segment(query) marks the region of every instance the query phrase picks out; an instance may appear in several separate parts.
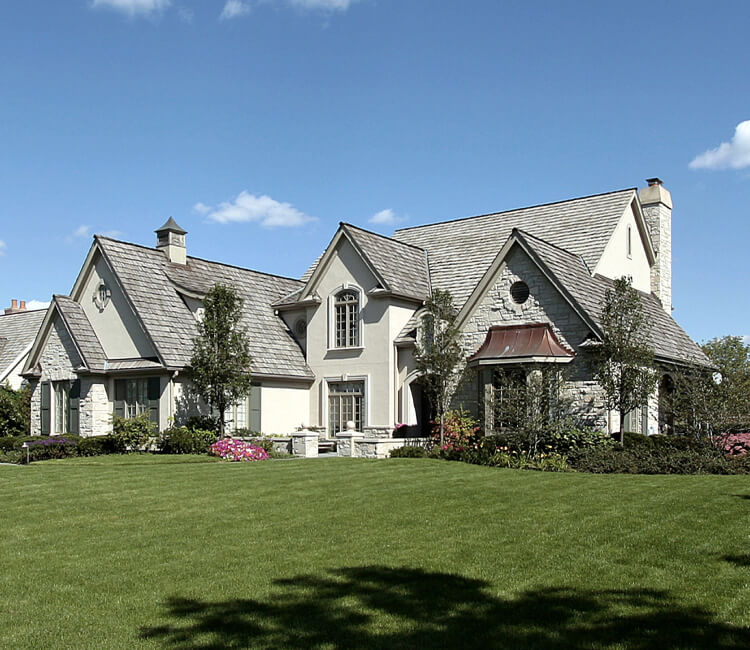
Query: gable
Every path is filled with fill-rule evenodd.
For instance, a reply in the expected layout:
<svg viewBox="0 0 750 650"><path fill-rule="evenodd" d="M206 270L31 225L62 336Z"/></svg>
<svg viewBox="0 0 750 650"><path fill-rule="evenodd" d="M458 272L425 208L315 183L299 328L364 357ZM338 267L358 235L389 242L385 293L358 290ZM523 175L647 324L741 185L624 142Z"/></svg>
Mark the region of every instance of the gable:
<svg viewBox="0 0 750 650"><path fill-rule="evenodd" d="M75 370L84 365L81 355L71 335L53 304L50 309L54 310L43 332L39 345L35 346L38 351L33 362L34 366L41 366L43 380L57 380L72 379L76 377ZM27 364L32 361L31 356Z"/></svg>
<svg viewBox="0 0 750 650"><path fill-rule="evenodd" d="M80 304L94 331L108 359L151 358L156 357L157 353L147 336L139 320L128 301L118 280L102 255L98 251L91 259L88 267L82 270L83 280L72 299ZM99 294L101 286L105 287L108 297L101 301Z"/></svg>
<svg viewBox="0 0 750 650"><path fill-rule="evenodd" d="M626 209L614 230L593 272L611 279L615 279L625 276L631 277L633 287L645 293L651 293L651 265L649 253L651 245L635 200Z"/></svg>
<svg viewBox="0 0 750 650"><path fill-rule="evenodd" d="M518 242L512 242L493 274L486 284L487 288L475 303L470 312L463 314L462 329L465 335L467 356L474 354L484 341L490 327L504 325L522 325L548 323L561 344L574 352L591 332L590 328L539 266ZM511 296L511 287L517 282L524 282L529 290L528 298L520 305Z"/></svg>
<svg viewBox="0 0 750 650"><path fill-rule="evenodd" d="M353 284L363 289L365 293L382 286L382 282L372 267L340 230L321 260L301 295L307 297L317 293L322 299L336 289L348 284Z"/></svg>

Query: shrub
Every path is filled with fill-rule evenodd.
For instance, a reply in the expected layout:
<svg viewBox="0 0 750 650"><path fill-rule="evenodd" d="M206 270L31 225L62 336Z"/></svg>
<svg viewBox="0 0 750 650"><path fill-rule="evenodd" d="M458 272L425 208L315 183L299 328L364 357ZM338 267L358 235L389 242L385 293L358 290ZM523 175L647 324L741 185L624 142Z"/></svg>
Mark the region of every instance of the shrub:
<svg viewBox="0 0 750 650"><path fill-rule="evenodd" d="M185 427L192 430L212 431L218 435L219 429L219 423L218 418L210 416L190 416L185 423Z"/></svg>
<svg viewBox="0 0 750 650"><path fill-rule="evenodd" d="M630 432L623 432L623 447L627 449L648 447L646 448L653 448L653 438L654 437L638 433ZM612 435L617 436L617 433Z"/></svg>
<svg viewBox="0 0 750 650"><path fill-rule="evenodd" d="M439 456L451 459L460 459L461 452L473 446L478 440L480 429L477 421L466 411L462 409L457 411L448 411L444 418L444 431L443 444L440 446L440 424L435 422L432 423L432 443L439 452Z"/></svg>
<svg viewBox="0 0 750 650"><path fill-rule="evenodd" d="M548 452L560 454L566 454L572 451L581 449L603 447L611 447L616 443L608 434L590 429L584 429L574 427L557 432L552 432L546 441L544 441L544 446Z"/></svg>
<svg viewBox="0 0 750 650"><path fill-rule="evenodd" d="M407 445L397 448L391 450L389 456L391 458L425 458L428 454L427 450L424 447Z"/></svg>
<svg viewBox="0 0 750 650"><path fill-rule="evenodd" d="M77 448L78 456L85 457L89 457L117 453L118 444L112 435L105 435L103 436L98 436L82 438L78 441Z"/></svg>
<svg viewBox="0 0 750 650"><path fill-rule="evenodd" d="M730 455L744 455L750 453L750 433L737 433L735 434L729 434L718 437L717 442L718 446Z"/></svg>
<svg viewBox="0 0 750 650"><path fill-rule="evenodd" d="M220 458L231 461L255 461L266 460L269 458L268 454L263 448L244 441L230 438L224 438L219 440L210 446L209 453Z"/></svg>
<svg viewBox="0 0 750 650"><path fill-rule="evenodd" d="M154 434L156 427L151 421L148 412L131 418L122 418L114 415L113 424L113 437L117 451L122 453L140 451L147 445Z"/></svg>
<svg viewBox="0 0 750 650"><path fill-rule="evenodd" d="M171 454L203 454L208 452L210 447L217 439L217 435L214 431L195 429L190 429L186 427L172 427L163 431L160 436L159 443L159 448L162 453Z"/></svg>
<svg viewBox="0 0 750 650"><path fill-rule="evenodd" d="M78 456L77 447L79 438L71 436L57 436L59 437L38 438L28 442L28 452L30 460L34 461L65 458Z"/></svg>

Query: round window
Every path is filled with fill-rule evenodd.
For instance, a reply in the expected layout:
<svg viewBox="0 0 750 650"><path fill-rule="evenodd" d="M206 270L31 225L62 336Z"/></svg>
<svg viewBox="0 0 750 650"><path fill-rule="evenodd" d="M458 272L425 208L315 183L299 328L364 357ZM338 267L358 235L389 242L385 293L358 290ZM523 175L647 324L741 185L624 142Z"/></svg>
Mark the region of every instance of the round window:
<svg viewBox="0 0 750 650"><path fill-rule="evenodd" d="M307 324L305 319L300 319L295 322L294 329L295 334L299 337L304 337L306 334L306 330Z"/></svg>
<svg viewBox="0 0 750 650"><path fill-rule="evenodd" d="M521 281L517 281L511 285L510 290L510 294L513 301L517 304L522 304L526 302L530 294L529 287L525 282Z"/></svg>

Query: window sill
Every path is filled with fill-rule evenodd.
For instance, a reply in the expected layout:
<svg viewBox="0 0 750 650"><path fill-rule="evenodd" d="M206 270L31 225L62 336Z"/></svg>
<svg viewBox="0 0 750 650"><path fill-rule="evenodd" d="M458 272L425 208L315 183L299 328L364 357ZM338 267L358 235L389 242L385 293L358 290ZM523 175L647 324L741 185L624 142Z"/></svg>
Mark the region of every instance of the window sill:
<svg viewBox="0 0 750 650"><path fill-rule="evenodd" d="M326 352L354 351L361 351L365 349L365 347L360 345L360 346L336 347L328 347Z"/></svg>

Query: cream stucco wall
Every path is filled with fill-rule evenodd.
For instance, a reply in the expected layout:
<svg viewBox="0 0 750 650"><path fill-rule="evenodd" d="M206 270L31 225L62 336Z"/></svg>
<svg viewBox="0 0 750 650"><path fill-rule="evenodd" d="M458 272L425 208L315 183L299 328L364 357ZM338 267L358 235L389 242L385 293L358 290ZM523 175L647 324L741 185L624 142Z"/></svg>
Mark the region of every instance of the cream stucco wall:
<svg viewBox="0 0 750 650"><path fill-rule="evenodd" d="M94 262L90 268L88 274L78 295L74 297L81 305L103 347L106 356L110 359L145 358L157 356L154 349L141 327L117 282L101 255L96 255ZM110 290L111 296L107 305L101 310L93 300L102 281Z"/></svg>
<svg viewBox="0 0 750 650"><path fill-rule="evenodd" d="M646 293L651 293L651 270L647 255L645 246L637 226L635 214L632 203L624 213L614 231L594 271L603 276L614 279L626 276L632 277L632 283L633 287ZM631 235L631 256L627 255L627 237L629 227Z"/></svg>
<svg viewBox="0 0 750 650"><path fill-rule="evenodd" d="M310 392L307 384L276 382L261 382L261 431L266 435L275 435L286 436L296 431L299 427L308 425L310 409Z"/></svg>
<svg viewBox="0 0 750 650"><path fill-rule="evenodd" d="M396 354L393 341L416 307L409 302L386 297L369 296L368 292L378 286L377 279L348 240L342 238L321 273L315 289L322 301L319 306L308 309L308 321L306 343L308 364L316 377L310 396L310 426L327 427L328 406L327 389L328 381L361 380L365 385L365 407L364 426L390 430L397 418L397 385ZM332 311L331 298L346 285L360 291L361 347L334 349L331 339Z"/></svg>
<svg viewBox="0 0 750 650"><path fill-rule="evenodd" d="M18 361L9 371L6 377L4 378L2 383L7 382L12 389L17 390L22 386L24 379L20 374L23 371L24 365L28 357L28 349L26 353L19 357Z"/></svg>

